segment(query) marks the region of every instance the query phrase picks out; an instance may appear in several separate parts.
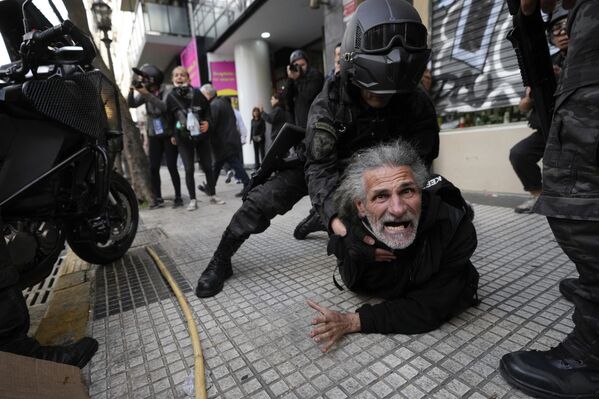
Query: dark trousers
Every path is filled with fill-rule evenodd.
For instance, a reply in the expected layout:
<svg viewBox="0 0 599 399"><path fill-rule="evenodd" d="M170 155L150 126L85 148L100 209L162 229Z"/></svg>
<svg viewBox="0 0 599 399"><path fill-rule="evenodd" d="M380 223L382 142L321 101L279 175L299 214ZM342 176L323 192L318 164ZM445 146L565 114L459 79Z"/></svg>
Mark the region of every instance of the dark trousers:
<svg viewBox="0 0 599 399"><path fill-rule="evenodd" d="M258 143L254 142L253 142L255 158L255 167L256 169L260 168L261 162L264 157L265 153L265 145L264 140Z"/></svg>
<svg viewBox="0 0 599 399"><path fill-rule="evenodd" d="M194 166L194 155L197 155L200 167L206 177L206 194L210 196L214 195L216 182L213 172L212 165L212 157L209 139L207 137L196 140L177 139L179 152L183 162L185 170L185 179L190 199L196 199L195 189Z"/></svg>
<svg viewBox="0 0 599 399"><path fill-rule="evenodd" d="M541 169L537 164L543 156L545 145L544 139L540 131L535 131L529 136L514 145L510 151L509 158L515 172L522 183L525 191L540 191L542 187Z"/></svg>
<svg viewBox="0 0 599 399"><path fill-rule="evenodd" d="M233 154L226 158L215 161L214 167L215 184L218 179L221 170L225 164L225 163L229 165L231 169L233 169L236 177L242 181L244 188L249 182L249 177L245 170L242 162L239 158L238 154Z"/></svg>
<svg viewBox="0 0 599 399"><path fill-rule="evenodd" d="M175 197L180 198L181 196L181 189L180 176L177 167L177 158L178 152L177 147L170 142L170 137L166 136L155 136L151 137L148 137L149 143L149 157L152 191L156 198L162 198L161 188L160 169L162 161L163 155L166 157L166 163L175 191Z"/></svg>
<svg viewBox="0 0 599 399"><path fill-rule="evenodd" d="M245 240L252 234L257 234L263 232L270 226L270 222L275 216L284 214L290 210L301 198L308 194L307 186L305 181L303 168L301 166L276 172L264 184L257 186L250 191L247 198L233 216L228 226L232 234L238 238Z"/></svg>
<svg viewBox="0 0 599 399"><path fill-rule="evenodd" d="M548 217L549 224L559 245L576 267L580 277L575 283L576 287L571 298L575 305L573 319L575 326L573 333L578 345L582 347L586 353L583 355L592 355L595 360L599 360L599 252L598 248L599 240L599 221L589 221Z"/></svg>

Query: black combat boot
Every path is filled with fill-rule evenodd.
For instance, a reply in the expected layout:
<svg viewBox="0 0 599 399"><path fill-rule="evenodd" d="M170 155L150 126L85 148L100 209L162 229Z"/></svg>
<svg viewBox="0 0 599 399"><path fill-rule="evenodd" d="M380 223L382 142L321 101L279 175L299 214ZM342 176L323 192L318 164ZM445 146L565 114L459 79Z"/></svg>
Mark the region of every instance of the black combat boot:
<svg viewBox="0 0 599 399"><path fill-rule="evenodd" d="M232 276L233 272L232 270L231 259L236 252L245 240L237 238L227 229L226 229L216 250L208 265L198 280L196 291L196 295L201 298L211 297L219 293L223 288L225 280Z"/></svg>
<svg viewBox="0 0 599 399"><path fill-rule="evenodd" d="M579 279L573 278L568 278L561 280L559 284L559 290L565 299L571 302L572 302L572 300L573 294L577 287L576 287L578 280Z"/></svg>
<svg viewBox="0 0 599 399"><path fill-rule="evenodd" d="M307 235L313 232L322 231L328 231L324 225L321 221L320 217L313 207L310 211L308 216L299 223L295 229L293 234L296 239L301 240L305 239Z"/></svg>
<svg viewBox="0 0 599 399"><path fill-rule="evenodd" d="M521 351L507 354L503 356L500 362L500 372L508 383L531 396L542 398L599 398L599 364L589 359L584 359L571 353L562 342L556 347L546 351Z"/></svg>
<svg viewBox="0 0 599 399"><path fill-rule="evenodd" d="M98 342L94 339L89 337L85 337L70 345L58 346L42 346L34 339L29 337L25 337L9 345L5 345L1 350L19 355L66 364L82 368L89 362L98 349Z"/></svg>

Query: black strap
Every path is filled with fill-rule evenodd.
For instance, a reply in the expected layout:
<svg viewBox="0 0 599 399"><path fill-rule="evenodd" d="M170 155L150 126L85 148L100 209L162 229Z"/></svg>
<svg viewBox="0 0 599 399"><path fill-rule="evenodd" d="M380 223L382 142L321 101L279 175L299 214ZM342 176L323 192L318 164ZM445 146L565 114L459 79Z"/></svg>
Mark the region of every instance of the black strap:
<svg viewBox="0 0 599 399"><path fill-rule="evenodd" d="M334 284L337 288L340 291L344 291L344 289L338 282L335 276L337 269L339 269L340 266L339 265L334 269L333 274L333 280Z"/></svg>

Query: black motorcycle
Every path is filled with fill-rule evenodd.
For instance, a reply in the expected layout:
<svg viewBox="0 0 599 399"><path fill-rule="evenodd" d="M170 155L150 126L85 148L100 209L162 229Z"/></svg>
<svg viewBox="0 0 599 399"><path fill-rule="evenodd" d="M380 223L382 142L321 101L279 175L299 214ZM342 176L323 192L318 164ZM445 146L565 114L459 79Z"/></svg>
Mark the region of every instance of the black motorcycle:
<svg viewBox="0 0 599 399"><path fill-rule="evenodd" d="M43 280L51 271L66 242L80 258L90 263L105 264L120 259L130 247L136 234L138 223L138 204L135 194L126 179L113 171L114 158L123 146L118 90L112 82L90 65L96 54L92 41L67 19L54 28L30 0L0 1L0 29L12 62L0 68L0 239L5 240L12 262L21 275L19 285L23 288Z"/></svg>

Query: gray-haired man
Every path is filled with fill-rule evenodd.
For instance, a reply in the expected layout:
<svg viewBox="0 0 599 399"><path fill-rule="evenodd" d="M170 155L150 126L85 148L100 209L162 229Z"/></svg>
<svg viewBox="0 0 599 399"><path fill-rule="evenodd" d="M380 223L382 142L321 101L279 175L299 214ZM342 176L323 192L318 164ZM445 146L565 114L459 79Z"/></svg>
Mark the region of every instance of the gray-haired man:
<svg viewBox="0 0 599 399"><path fill-rule="evenodd" d="M414 149L402 140L389 144L384 144L363 151L354 156L335 195L340 217L348 231L344 237L333 235L329 243L329 252L337 256L342 279L347 287L353 291L384 298L388 301L373 305L364 305L354 313L338 313L308 300L309 305L320 313L311 323L317 326L310 332L315 341L324 343L323 351L327 351L343 335L354 332L375 333L421 333L435 329L445 321L477 302L478 273L469 259L477 246L476 232L472 223L472 210L463 199L458 189L439 175L428 180L427 169Z"/></svg>

